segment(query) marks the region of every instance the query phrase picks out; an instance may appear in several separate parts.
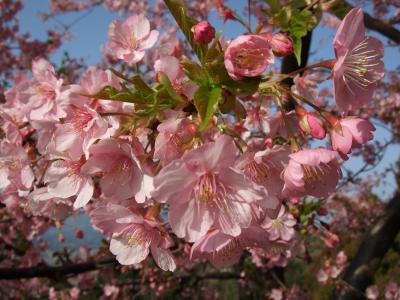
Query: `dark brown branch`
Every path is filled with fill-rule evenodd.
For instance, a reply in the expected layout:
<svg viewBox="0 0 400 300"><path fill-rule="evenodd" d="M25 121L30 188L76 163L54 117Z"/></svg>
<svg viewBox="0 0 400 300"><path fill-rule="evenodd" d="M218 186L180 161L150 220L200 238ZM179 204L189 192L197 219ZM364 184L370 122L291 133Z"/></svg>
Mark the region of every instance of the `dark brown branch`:
<svg viewBox="0 0 400 300"><path fill-rule="evenodd" d="M378 269L383 258L392 245L400 229L400 193L399 190L387 205L382 215L374 225L364 239L351 263L344 273L343 280L353 287L352 289L344 289L338 292L332 299L345 300L350 300L365 299L362 293L367 287L373 283L374 274Z"/></svg>
<svg viewBox="0 0 400 300"><path fill-rule="evenodd" d="M307 65L308 57L309 57L312 37L312 32L308 32L306 36L302 38L301 63L299 67L296 58L294 54L284 57L281 67L281 74L288 74L303 68ZM286 78L282 83L290 89L290 86L293 85L293 78ZM291 101L284 104L286 111L290 111L294 109L293 102Z"/></svg>
<svg viewBox="0 0 400 300"><path fill-rule="evenodd" d="M27 278L44 277L56 280L64 276L72 274L77 274L98 269L111 264L116 264L116 260L112 258L105 259L93 262L71 264L67 265L59 266L42 266L23 268L0 268L0 280L9 280Z"/></svg>
<svg viewBox="0 0 400 300"><path fill-rule="evenodd" d="M391 25L371 16L367 13L364 12L364 18L365 26L370 29L375 31L385 36L393 41L398 44L400 44L400 31ZM327 10L342 20L346 14L354 7L345 1L341 0L340 1L336 1L335 5Z"/></svg>

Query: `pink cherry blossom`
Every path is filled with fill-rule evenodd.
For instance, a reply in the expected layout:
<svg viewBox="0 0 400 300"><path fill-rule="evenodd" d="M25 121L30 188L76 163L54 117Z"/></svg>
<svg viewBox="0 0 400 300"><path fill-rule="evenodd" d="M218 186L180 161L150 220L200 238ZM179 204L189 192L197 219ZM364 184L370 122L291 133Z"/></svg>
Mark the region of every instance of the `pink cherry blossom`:
<svg viewBox="0 0 400 300"><path fill-rule="evenodd" d="M225 52L224 60L225 66L232 79L236 80L240 80L246 77L253 77L261 75L264 72L268 65L274 63L274 58L270 44L264 37L258 35L250 34L248 35L241 35L231 42Z"/></svg>
<svg viewBox="0 0 400 300"><path fill-rule="evenodd" d="M145 50L151 48L156 43L159 33L155 30L150 30L150 21L143 15L132 15L123 22L121 21L113 21L109 28L109 36L110 40L108 46L109 51L117 58L125 61L130 64L134 64L142 60L145 54Z"/></svg>
<svg viewBox="0 0 400 300"><path fill-rule="evenodd" d="M119 127L119 124L111 117L102 117L94 110L87 106L80 108L71 105L68 109L68 114L63 124L58 124L54 133L55 151L64 152L74 159L79 159L83 153L87 159L89 156L89 148L96 140L108 138L115 134Z"/></svg>
<svg viewBox="0 0 400 300"><path fill-rule="evenodd" d="M283 190L283 194L287 196L296 196L311 195L317 197L325 197L331 192L335 191L336 185L341 176L341 172L337 158L337 152L322 148L304 150L291 154L290 157L289 163L284 172L284 180L285 184Z"/></svg>
<svg viewBox="0 0 400 300"><path fill-rule="evenodd" d="M73 84L68 86L63 92L60 97L65 99L68 103L78 107L82 107L86 105L100 112L118 112L122 110L123 104L120 102L116 101L93 99L90 98L86 95L95 95L106 86L112 86L118 90L121 89L118 79L110 70L102 70L95 66L89 66L85 71L80 78L79 84Z"/></svg>
<svg viewBox="0 0 400 300"><path fill-rule="evenodd" d="M369 286L366 290L366 297L371 300L373 300L378 299L379 295L379 291L377 286L375 285L371 285L373 286Z"/></svg>
<svg viewBox="0 0 400 300"><path fill-rule="evenodd" d="M263 132L267 134L270 132L270 126L268 116L268 110L262 105L245 105L246 110L247 114L244 124L243 124L246 129L250 131L251 130L257 130Z"/></svg>
<svg viewBox="0 0 400 300"><path fill-rule="evenodd" d="M400 298L400 288L397 284L396 282L390 281L385 288L385 299L396 300Z"/></svg>
<svg viewBox="0 0 400 300"><path fill-rule="evenodd" d="M275 146L274 148L256 152L248 152L244 153L235 166L240 170L250 179L255 183L264 187L268 196L260 203L270 217L276 217L280 209L281 200L280 200L284 183L280 175L284 169L289 160L290 148L283 146Z"/></svg>
<svg viewBox="0 0 400 300"><path fill-rule="evenodd" d="M155 141L155 146L154 157L160 159L161 165L164 166L172 161L181 157L185 151L185 146L188 146L192 140L194 136L196 128L194 124L186 118L179 118L176 114L172 114L157 127L159 133Z"/></svg>
<svg viewBox="0 0 400 300"><path fill-rule="evenodd" d="M347 154L351 152L351 149L357 146L364 144L368 141L372 140L373 136L372 131L375 131L375 127L367 120L359 118L348 117L340 120L341 132L337 132L336 128L331 131L331 138L332 148L337 151L343 154Z"/></svg>
<svg viewBox="0 0 400 300"><path fill-rule="evenodd" d="M365 37L364 14L360 8L353 8L344 18L336 34L333 42L337 59L334 66L333 71L334 90L336 103L339 108L342 112L346 113L350 110L356 110L369 103L372 97L377 81L381 79L384 75L384 66L381 60L383 53L383 44L377 39L373 37Z"/></svg>
<svg viewBox="0 0 400 300"><path fill-rule="evenodd" d="M264 193L255 186L238 171L232 168L235 162L236 148L231 138L223 135L214 142L207 143L184 154L181 160L175 160L162 169L154 179L155 190L152 194L153 198L160 202L169 204L169 221L174 232L178 237L183 238L190 242L194 242L198 240L213 226L225 234L235 236L240 235L241 229L249 226L252 219L250 203L262 200Z"/></svg>
<svg viewBox="0 0 400 300"><path fill-rule="evenodd" d="M39 122L50 121L57 121L65 115L62 105L57 105L57 100L60 95L63 81L56 78L54 67L49 62L42 58L38 58L32 62L32 71L34 79L29 87L22 93L26 96L26 101L29 107L28 120Z"/></svg>
<svg viewBox="0 0 400 300"><path fill-rule="evenodd" d="M25 150L21 145L17 145L3 140L0 144L0 189L5 188L11 184L17 188L20 194L27 194L32 186L33 182L35 178L32 170L30 166L30 160Z"/></svg>
<svg viewBox="0 0 400 300"><path fill-rule="evenodd" d="M5 137L1 140L3 141L6 140L11 143L15 145L21 146L23 141L23 132L19 129L19 125L17 121L3 109L0 109L0 127L4 133Z"/></svg>
<svg viewBox="0 0 400 300"><path fill-rule="evenodd" d="M46 216L51 219L60 221L66 218L72 211L72 202L70 202L70 198L66 199L54 197L48 193L47 187L43 187L35 190L29 194L24 210L35 216Z"/></svg>
<svg viewBox="0 0 400 300"><path fill-rule="evenodd" d="M244 228L239 236L235 237L223 233L219 230L213 230L209 232L199 240L193 244L190 256L192 260L196 258L207 258L212 265L218 268L228 267L238 262L243 252L247 247L266 248L269 246L268 233L259 226L253 225L248 228Z"/></svg>
<svg viewBox="0 0 400 300"><path fill-rule="evenodd" d="M269 233L269 239L274 240L281 239L285 241L288 241L294 238L295 232L294 228L296 221L293 216L289 213L285 211L285 207L282 205L278 215L275 219L271 219L267 215L261 226Z"/></svg>
<svg viewBox="0 0 400 300"><path fill-rule="evenodd" d="M302 76L296 75L294 79L294 85L292 85L291 90L294 94L301 96L306 99L313 102L317 101L319 93L318 88L318 83L324 82L324 77L321 73L317 72L305 72Z"/></svg>
<svg viewBox="0 0 400 300"><path fill-rule="evenodd" d="M143 174L138 163L138 161L133 152L132 146L126 142L115 139L104 139L90 147L89 152L91 156L82 167L82 171L86 174L95 175L103 174L100 180L100 187L104 196L116 200L122 200L134 197L141 190L143 179Z"/></svg>
<svg viewBox="0 0 400 300"><path fill-rule="evenodd" d="M158 218L158 213L157 209L151 208L146 211L141 211L132 207L130 208L116 204L108 203L107 205L99 207L91 212L91 218L94 225L105 233L112 235L110 246L110 250L116 257L119 262L124 265L137 264L144 260L150 252L158 266L166 271L174 271L176 267L172 254L168 249L173 245L173 241L166 232L162 229L160 220ZM155 211L157 215L153 215Z"/></svg>
<svg viewBox="0 0 400 300"><path fill-rule="evenodd" d="M78 160L64 159L66 160L59 160L52 162L46 171L44 181L47 185L47 191L49 195L55 198L59 198L66 199L70 197L76 196L73 206L76 209L83 207L91 200L94 190L94 184L92 179L89 175L82 173L82 167L86 161L82 159Z"/></svg>
<svg viewBox="0 0 400 300"><path fill-rule="evenodd" d="M273 288L270 293L269 295L269 299L274 300L282 300L283 298L283 294L282 290L274 288Z"/></svg>
<svg viewBox="0 0 400 300"><path fill-rule="evenodd" d="M174 89L178 94L183 95L188 99L192 99L197 87L193 82L189 81L188 77L184 73L177 58L173 56L165 55L156 60L154 64L154 70L156 74L163 73L167 76L171 83Z"/></svg>

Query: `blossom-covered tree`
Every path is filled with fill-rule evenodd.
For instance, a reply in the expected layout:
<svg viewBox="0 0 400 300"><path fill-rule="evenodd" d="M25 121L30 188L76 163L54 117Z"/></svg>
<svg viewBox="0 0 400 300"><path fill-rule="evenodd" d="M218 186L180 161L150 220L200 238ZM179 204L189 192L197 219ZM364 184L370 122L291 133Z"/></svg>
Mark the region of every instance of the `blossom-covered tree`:
<svg viewBox="0 0 400 300"><path fill-rule="evenodd" d="M374 17L343 1L343 9L328 1L246 1L244 15L223 1L192 1L166 0L162 2L91 0L86 2L50 0L50 11L41 17L47 19L75 11L89 10L99 5L122 13L126 18L110 23L103 61L80 72L82 66L77 58L65 60L58 69L49 62L50 53L59 46L69 27L53 41L35 43L21 37L15 16L22 7L20 1L0 1L2 17L0 23L1 61L5 61L0 70L4 90L0 109L0 296L5 299L126 299L141 297L148 299L216 299L237 293L237 298L296 299L380 299L400 299L400 275L397 233L400 229L400 195L395 192L387 207L374 190L380 181L363 174L378 165L386 149L399 141L399 107L398 74L392 69L384 78L384 41L390 45L400 42L398 3L375 1L373 8ZM98 230L104 240L92 250L88 245L59 251L52 249L43 234L51 228L59 230L58 243L67 242L60 229L70 220L75 224L74 235L81 240ZM322 24L334 25L335 36L331 42L335 56L309 64L311 35ZM222 20L242 27L230 41L208 17L214 8ZM376 133L380 126L390 131L391 140L383 143ZM392 166L379 175L395 174L395 185L400 183L399 166ZM357 171L347 169L354 156L366 163ZM80 215L90 220L91 228L82 228L75 218ZM384 38L371 36L365 27L379 32ZM43 252L52 252L51 265ZM355 1L354 5L362 7L363 1ZM383 259L386 268L378 268ZM210 280L219 280L217 288Z"/></svg>

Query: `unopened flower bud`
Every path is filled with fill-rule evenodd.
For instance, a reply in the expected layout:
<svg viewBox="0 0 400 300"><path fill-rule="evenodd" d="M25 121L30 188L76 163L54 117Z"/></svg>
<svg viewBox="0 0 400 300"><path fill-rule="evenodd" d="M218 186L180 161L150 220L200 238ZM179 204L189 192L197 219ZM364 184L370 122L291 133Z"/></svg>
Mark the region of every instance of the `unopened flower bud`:
<svg viewBox="0 0 400 300"><path fill-rule="evenodd" d="M302 130L306 133L309 134L315 138L319 139L323 139L326 135L326 131L321 120L312 112L309 112L298 106L297 108L296 106L296 114L298 115L299 119L299 125Z"/></svg>
<svg viewBox="0 0 400 300"><path fill-rule="evenodd" d="M78 228L76 228L74 232L74 233L76 237L76 238L81 239L84 237L84 234L82 230Z"/></svg>
<svg viewBox="0 0 400 300"><path fill-rule="evenodd" d="M328 210L326 208L322 207L321 207L317 209L317 214L321 216L325 216L328 215Z"/></svg>
<svg viewBox="0 0 400 300"><path fill-rule="evenodd" d="M274 34L270 39L271 49L272 47L273 53L277 56L287 56L292 54L294 50L293 47L293 42L290 36L287 35L281 32Z"/></svg>
<svg viewBox="0 0 400 300"><path fill-rule="evenodd" d="M205 20L198 23L192 27L191 31L193 32L194 36L194 41L201 44L206 44L210 43L213 39L215 35L215 30L214 28L209 22Z"/></svg>
<svg viewBox="0 0 400 300"><path fill-rule="evenodd" d="M61 233L60 232L58 236L58 240L60 243L64 243L65 239L64 235Z"/></svg>
<svg viewBox="0 0 400 300"><path fill-rule="evenodd" d="M340 119L338 118L334 115L328 112L323 112L323 115L324 117L335 131L342 136L343 136L343 132L342 127L340 123Z"/></svg>

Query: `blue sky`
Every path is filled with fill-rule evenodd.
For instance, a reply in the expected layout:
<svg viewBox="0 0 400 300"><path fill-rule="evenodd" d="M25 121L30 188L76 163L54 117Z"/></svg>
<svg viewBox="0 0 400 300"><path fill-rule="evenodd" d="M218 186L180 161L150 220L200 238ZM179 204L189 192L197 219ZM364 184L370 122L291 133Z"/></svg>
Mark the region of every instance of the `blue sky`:
<svg viewBox="0 0 400 300"><path fill-rule="evenodd" d="M107 33L109 24L112 20L123 18L119 14L110 12L102 6L98 6L89 14L76 23L70 30L72 36L71 40L63 42L62 47L55 52L50 59L56 64L60 62L63 52L68 51L71 57L81 57L88 65L96 63L100 61L102 56L101 49L107 42ZM42 0L40 1L24 1L25 9L19 14L20 26L22 32L30 32L33 37L41 39L46 37L45 31L49 29L61 30L60 22L69 24L82 17L87 12L73 13L59 16L44 23L39 19L38 14L41 12L47 12L49 8L47 1ZM329 59L334 57L332 42L335 32L330 28L323 26L318 26L314 31L311 51L312 55L309 60L310 63L325 59ZM210 22L220 31L229 38L233 38L245 31L238 23L230 22L224 24L217 16L214 10L210 16ZM377 170L383 170L397 158L400 151L399 145L393 145L388 149L384 158ZM393 61L398 61L399 55L399 47L386 47L386 51L384 59L385 64L388 69L392 69L396 67ZM247 4L247 0L236 0L227 2L229 6L233 8L239 13L244 12ZM379 187L378 192L382 195L389 196L395 187L393 178L388 178L389 187ZM356 170L362 166L362 159L352 158L346 163L349 169ZM375 135L379 140L383 141L388 140L390 136L385 129L377 127ZM386 43L388 41L378 34L370 31L370 34L380 38Z"/></svg>

